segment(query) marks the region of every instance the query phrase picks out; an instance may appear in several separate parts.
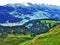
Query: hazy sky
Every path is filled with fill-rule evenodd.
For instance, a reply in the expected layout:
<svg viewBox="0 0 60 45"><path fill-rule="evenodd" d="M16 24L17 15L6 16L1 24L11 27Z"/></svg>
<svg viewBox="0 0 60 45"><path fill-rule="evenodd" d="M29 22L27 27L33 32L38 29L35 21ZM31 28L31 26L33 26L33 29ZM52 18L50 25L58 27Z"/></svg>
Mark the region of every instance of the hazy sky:
<svg viewBox="0 0 60 45"><path fill-rule="evenodd" d="M40 4L38 3L43 4L41 3L47 4L58 5L60 5L60 0L0 0L0 5L5 5L9 3L13 4L16 3L23 3L27 5L26 3L29 2L33 3L37 3Z"/></svg>

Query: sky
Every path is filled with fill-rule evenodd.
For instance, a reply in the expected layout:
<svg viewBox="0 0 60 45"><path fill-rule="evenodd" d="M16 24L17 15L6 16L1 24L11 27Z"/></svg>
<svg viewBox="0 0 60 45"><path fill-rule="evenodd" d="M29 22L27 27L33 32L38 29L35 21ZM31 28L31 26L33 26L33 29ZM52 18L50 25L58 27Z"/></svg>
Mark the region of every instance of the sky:
<svg viewBox="0 0 60 45"><path fill-rule="evenodd" d="M9 4L21 3L27 5L27 2L40 4L44 3L45 4L52 5L56 5L60 6L60 0L0 0L0 5L4 5Z"/></svg>

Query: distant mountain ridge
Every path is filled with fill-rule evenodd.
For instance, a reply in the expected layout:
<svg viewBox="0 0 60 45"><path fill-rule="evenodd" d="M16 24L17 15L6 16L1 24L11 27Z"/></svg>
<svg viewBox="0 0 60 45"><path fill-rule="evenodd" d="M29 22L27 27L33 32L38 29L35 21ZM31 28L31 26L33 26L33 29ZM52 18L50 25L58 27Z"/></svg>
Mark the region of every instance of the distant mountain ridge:
<svg viewBox="0 0 60 45"><path fill-rule="evenodd" d="M53 6L53 5L44 5L44 4L41 4L41 5L40 4L32 4L32 3L27 3L28 4L28 6L25 6L24 4L8 4L4 6L0 6L0 23L6 23L6 21L10 21L8 23L14 23L14 22L19 22L19 24L22 24L22 25L31 20L36 20L36 19L57 19L57 20L60 20L60 6ZM24 23L22 24L22 23Z"/></svg>

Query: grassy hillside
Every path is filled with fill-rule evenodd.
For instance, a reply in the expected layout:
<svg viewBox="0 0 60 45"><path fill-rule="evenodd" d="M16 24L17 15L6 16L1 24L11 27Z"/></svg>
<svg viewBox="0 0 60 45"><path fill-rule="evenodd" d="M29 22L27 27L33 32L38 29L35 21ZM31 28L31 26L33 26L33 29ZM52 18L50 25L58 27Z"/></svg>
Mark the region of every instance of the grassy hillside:
<svg viewBox="0 0 60 45"><path fill-rule="evenodd" d="M30 41L28 40L32 40L33 37L30 37L29 33L28 35L21 35L23 34L15 35L10 34L5 38L0 38L0 45L22 45L27 44L25 43Z"/></svg>
<svg viewBox="0 0 60 45"><path fill-rule="evenodd" d="M59 25L55 27L54 27L49 30L49 32L43 34L37 35L35 36L37 37L31 37L30 34L22 35L24 34L18 34L14 35L12 34L8 34L7 37L3 38L0 37L0 45L60 45L60 25ZM0 33L0 35L1 35L1 34Z"/></svg>
<svg viewBox="0 0 60 45"><path fill-rule="evenodd" d="M49 28L53 27L57 25L57 21L55 20L41 20L41 24L42 23L48 27Z"/></svg>
<svg viewBox="0 0 60 45"><path fill-rule="evenodd" d="M60 45L60 25L59 25L55 27L50 29L51 30L47 33L38 35L33 39L32 38L31 42L30 42L26 45Z"/></svg>

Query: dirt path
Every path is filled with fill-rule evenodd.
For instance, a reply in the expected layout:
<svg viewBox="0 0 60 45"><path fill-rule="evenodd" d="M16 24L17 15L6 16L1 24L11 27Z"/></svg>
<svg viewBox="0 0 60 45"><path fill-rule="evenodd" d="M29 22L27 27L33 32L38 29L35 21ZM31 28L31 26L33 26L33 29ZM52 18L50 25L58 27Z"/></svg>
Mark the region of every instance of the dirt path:
<svg viewBox="0 0 60 45"><path fill-rule="evenodd" d="M33 45L31 44L35 43L36 40L42 36L43 36L43 34L39 34L41 35L38 35L27 44L29 45ZM50 29L49 32L51 32L58 28L60 28L60 23L59 25Z"/></svg>

